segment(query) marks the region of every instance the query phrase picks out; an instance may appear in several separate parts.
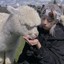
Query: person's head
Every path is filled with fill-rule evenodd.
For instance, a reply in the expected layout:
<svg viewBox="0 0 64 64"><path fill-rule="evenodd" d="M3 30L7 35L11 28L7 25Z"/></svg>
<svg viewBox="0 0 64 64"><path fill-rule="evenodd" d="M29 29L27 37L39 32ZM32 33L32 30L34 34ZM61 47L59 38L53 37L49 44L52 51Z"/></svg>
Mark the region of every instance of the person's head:
<svg viewBox="0 0 64 64"><path fill-rule="evenodd" d="M46 30L50 30L50 29L55 23L55 16L53 12L54 11L51 11L45 14L41 17L41 23L42 27Z"/></svg>

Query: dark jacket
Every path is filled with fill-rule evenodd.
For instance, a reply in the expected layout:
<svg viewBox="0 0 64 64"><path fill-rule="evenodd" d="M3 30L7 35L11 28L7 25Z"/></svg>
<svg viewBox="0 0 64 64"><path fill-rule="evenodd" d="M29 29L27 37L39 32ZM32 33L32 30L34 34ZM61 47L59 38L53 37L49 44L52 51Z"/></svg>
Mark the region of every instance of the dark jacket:
<svg viewBox="0 0 64 64"><path fill-rule="evenodd" d="M54 30L55 30L55 36L51 36L48 31L46 31L42 28L38 27L39 34L38 38L42 46L40 49L36 49L38 48L35 46L30 46L29 44L25 43L25 45L23 51L20 55L18 60L18 64L64 64L64 32L61 26L59 25L61 24L57 24Z"/></svg>

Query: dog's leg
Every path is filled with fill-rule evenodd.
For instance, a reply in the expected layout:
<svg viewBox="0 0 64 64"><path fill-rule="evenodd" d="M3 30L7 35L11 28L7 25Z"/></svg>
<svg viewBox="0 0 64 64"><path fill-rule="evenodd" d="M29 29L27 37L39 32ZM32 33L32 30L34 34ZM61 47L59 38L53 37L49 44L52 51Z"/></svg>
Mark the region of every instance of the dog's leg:
<svg viewBox="0 0 64 64"><path fill-rule="evenodd" d="M4 52L0 52L0 64L3 64L4 62Z"/></svg>
<svg viewBox="0 0 64 64"><path fill-rule="evenodd" d="M14 50L9 50L11 51L7 51L6 54L5 64L14 64L14 58L15 54Z"/></svg>

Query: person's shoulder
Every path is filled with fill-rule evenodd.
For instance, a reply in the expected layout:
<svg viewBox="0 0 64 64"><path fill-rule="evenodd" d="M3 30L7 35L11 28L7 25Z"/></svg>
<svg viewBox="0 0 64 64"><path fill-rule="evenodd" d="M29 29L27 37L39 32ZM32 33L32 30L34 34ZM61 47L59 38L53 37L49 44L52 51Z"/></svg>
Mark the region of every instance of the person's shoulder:
<svg viewBox="0 0 64 64"><path fill-rule="evenodd" d="M39 26L37 26L37 29L39 33L43 33L44 31L43 27Z"/></svg>
<svg viewBox="0 0 64 64"><path fill-rule="evenodd" d="M57 25L56 23L56 26L54 30L56 34L56 35L60 36L59 35L64 37L64 26L62 24L58 23Z"/></svg>
<svg viewBox="0 0 64 64"><path fill-rule="evenodd" d="M64 27L61 23L57 23L55 28L56 30L60 29L60 30L64 31Z"/></svg>

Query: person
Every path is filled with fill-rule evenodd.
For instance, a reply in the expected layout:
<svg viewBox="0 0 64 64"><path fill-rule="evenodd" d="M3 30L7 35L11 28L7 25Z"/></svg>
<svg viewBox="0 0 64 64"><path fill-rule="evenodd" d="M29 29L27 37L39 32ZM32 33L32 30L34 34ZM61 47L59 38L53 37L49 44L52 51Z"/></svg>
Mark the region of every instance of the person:
<svg viewBox="0 0 64 64"><path fill-rule="evenodd" d="M40 21L42 21L40 26L36 27L38 28L39 34L37 38L33 39L34 40L29 39L28 35L25 35L23 38L28 42L26 42L22 52L19 57L18 62L18 64L64 64L64 32L61 26L61 25L56 18L55 13L52 11L48 11L48 12L44 14L41 18L42 20Z"/></svg>

